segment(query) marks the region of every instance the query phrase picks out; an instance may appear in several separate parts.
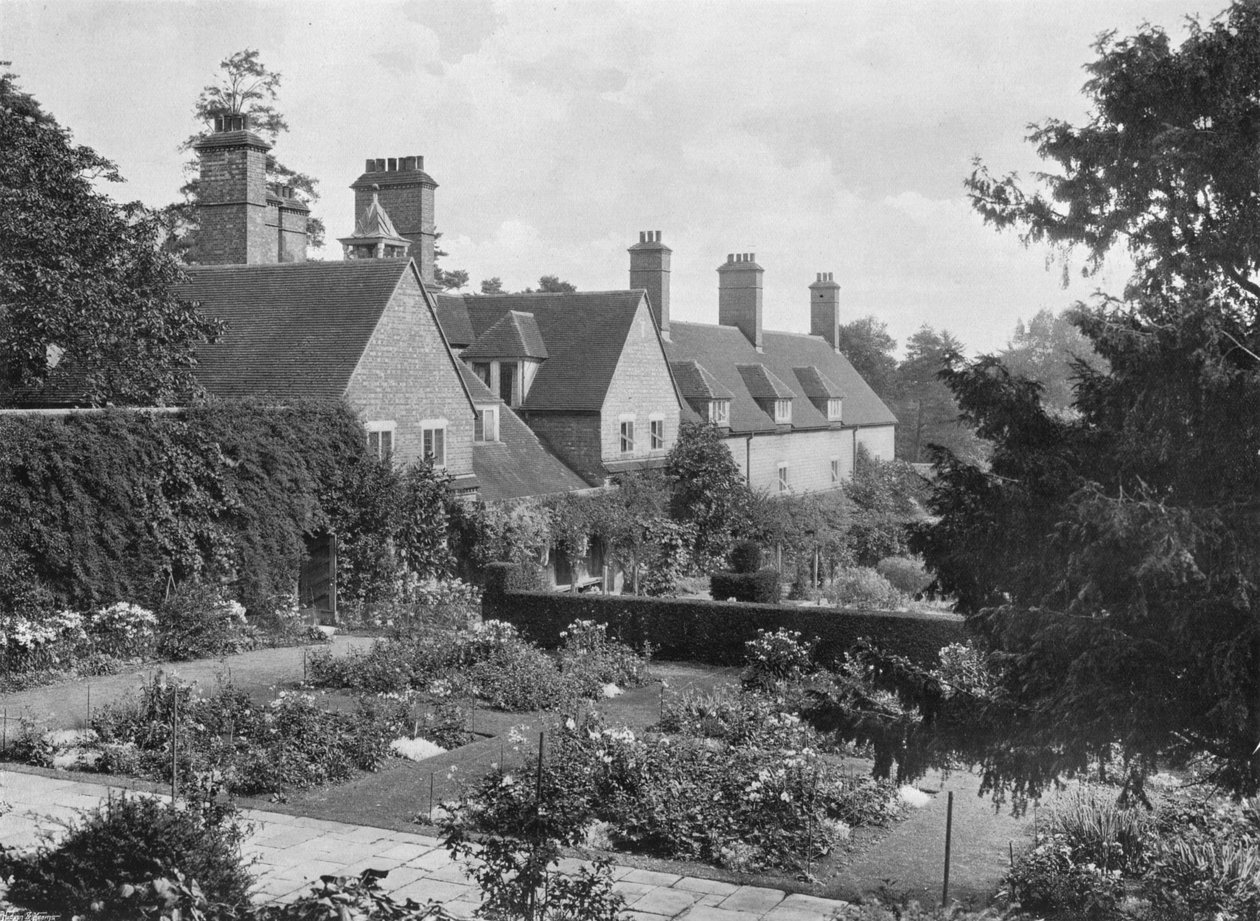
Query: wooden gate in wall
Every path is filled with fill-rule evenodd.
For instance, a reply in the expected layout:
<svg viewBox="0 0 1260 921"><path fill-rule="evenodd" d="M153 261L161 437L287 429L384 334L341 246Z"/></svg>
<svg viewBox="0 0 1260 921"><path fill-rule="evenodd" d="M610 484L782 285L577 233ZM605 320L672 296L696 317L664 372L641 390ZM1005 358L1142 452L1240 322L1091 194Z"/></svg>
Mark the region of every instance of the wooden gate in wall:
<svg viewBox="0 0 1260 921"><path fill-rule="evenodd" d="M332 625L337 623L336 586L337 553L335 534L322 533L306 538L307 557L302 566L299 579L298 594L299 604L303 613L314 617L316 623Z"/></svg>

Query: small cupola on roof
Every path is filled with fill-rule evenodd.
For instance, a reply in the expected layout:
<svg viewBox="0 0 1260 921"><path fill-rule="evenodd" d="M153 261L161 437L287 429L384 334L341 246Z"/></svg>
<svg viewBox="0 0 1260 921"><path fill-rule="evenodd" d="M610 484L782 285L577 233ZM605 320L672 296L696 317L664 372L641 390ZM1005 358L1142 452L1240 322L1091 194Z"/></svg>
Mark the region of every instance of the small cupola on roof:
<svg viewBox="0 0 1260 921"><path fill-rule="evenodd" d="M410 240L398 234L388 214L380 203L377 191L373 191L370 203L357 223L353 235L340 239L346 259L401 258L408 254Z"/></svg>
<svg viewBox="0 0 1260 921"><path fill-rule="evenodd" d="M829 422L838 423L842 421L843 394L839 387L814 366L794 367L793 372L799 383L803 393L826 418Z"/></svg>
<svg viewBox="0 0 1260 921"><path fill-rule="evenodd" d="M350 185L355 193L355 214L362 214L368 209L370 199L378 197L393 218L398 234L411 242L410 254L416 261L422 280L430 285L434 282L436 253L435 194L438 184L424 170L424 157L416 155L399 157L366 159L365 172Z"/></svg>
<svg viewBox="0 0 1260 921"><path fill-rule="evenodd" d="M734 394L695 360L671 362L671 367L681 395L696 412L705 420L721 427L730 427L730 407Z"/></svg>
<svg viewBox="0 0 1260 921"><path fill-rule="evenodd" d="M535 316L528 312L509 310L480 336L461 356L472 368L479 378L509 406L516 407L524 402L539 367L549 357Z"/></svg>
<svg viewBox="0 0 1260 921"><path fill-rule="evenodd" d="M737 365L737 367L750 397L765 411L770 415L775 423L781 425L792 424L792 402L796 395L792 389L762 364Z"/></svg>

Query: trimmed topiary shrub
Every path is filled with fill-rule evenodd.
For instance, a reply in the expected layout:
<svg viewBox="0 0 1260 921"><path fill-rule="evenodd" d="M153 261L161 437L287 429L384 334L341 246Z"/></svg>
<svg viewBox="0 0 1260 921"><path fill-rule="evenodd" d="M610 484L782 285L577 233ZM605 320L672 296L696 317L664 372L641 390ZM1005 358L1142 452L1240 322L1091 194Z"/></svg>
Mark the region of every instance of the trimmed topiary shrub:
<svg viewBox="0 0 1260 921"><path fill-rule="evenodd" d="M753 540L744 540L737 543L731 552L730 557L731 568L734 572L750 574L757 572L761 565L761 547Z"/></svg>
<svg viewBox="0 0 1260 921"><path fill-rule="evenodd" d="M880 612L689 599L537 592L511 592L482 596L482 617L513 623L526 638L548 649L561 646L563 632L576 620L590 620L607 626L607 635L636 649L649 642L656 658L736 666L745 662L745 643L757 638L759 629L772 632L780 628L799 631L806 642L817 640L816 655L820 665L834 664L863 637L887 652L898 654L928 668L936 667L941 647L967 640L963 618L951 615Z"/></svg>
<svg viewBox="0 0 1260 921"><path fill-rule="evenodd" d="M913 598L924 592L933 581L933 576L927 572L923 561L915 557L887 557L877 563L876 571L901 592Z"/></svg>
<svg viewBox="0 0 1260 921"><path fill-rule="evenodd" d="M837 570L832 580L823 590L824 597L833 604L885 610L895 610L905 606L909 599L886 579L873 569L862 567L845 567Z"/></svg>
<svg viewBox="0 0 1260 921"><path fill-rule="evenodd" d="M733 599L740 602L767 603L774 604L780 600L780 589L779 574L774 568L768 568L749 573L737 572L713 572L710 577L710 593L714 600L724 600Z"/></svg>

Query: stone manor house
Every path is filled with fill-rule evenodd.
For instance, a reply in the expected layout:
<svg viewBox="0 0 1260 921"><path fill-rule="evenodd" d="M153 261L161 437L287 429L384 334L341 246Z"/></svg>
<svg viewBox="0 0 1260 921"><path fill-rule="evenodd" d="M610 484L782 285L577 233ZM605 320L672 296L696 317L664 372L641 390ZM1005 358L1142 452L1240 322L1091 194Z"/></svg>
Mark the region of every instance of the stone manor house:
<svg viewBox="0 0 1260 921"><path fill-rule="evenodd" d="M473 295L439 292L434 285L437 186L419 156L369 160L354 182L355 216L340 261L307 261L307 207L287 189L266 182L268 144L238 115L225 115L195 148L200 160L200 223L184 295L227 324L222 338L198 350L197 378L210 395L221 398L344 398L363 415L370 451L405 464L426 456L453 476L455 490L494 501L600 487L621 472L663 465L683 422L706 420L721 428L733 457L753 488L775 494L834 489L851 476L859 446L878 458L892 458L896 419L837 348L841 290L830 274L821 274L800 292L812 304L809 333L764 329L763 270L752 253L730 254L718 268L718 323L671 322L670 256L659 231L643 232L629 250L629 287L597 292Z"/></svg>

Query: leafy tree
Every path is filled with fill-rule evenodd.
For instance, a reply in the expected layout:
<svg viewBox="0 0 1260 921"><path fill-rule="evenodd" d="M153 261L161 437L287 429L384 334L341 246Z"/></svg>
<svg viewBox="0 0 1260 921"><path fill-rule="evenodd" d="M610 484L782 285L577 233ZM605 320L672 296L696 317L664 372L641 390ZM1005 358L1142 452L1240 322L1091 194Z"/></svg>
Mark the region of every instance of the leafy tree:
<svg viewBox="0 0 1260 921"><path fill-rule="evenodd" d="M962 352L962 343L946 331L938 332L925 324L908 339L905 359L898 365L896 413L900 422L897 432L896 454L900 459L910 462L922 462L928 459L928 445L941 445L969 459L980 459L984 452L972 432L960 418L957 404L949 390L939 377L940 372Z"/></svg>
<svg viewBox="0 0 1260 921"><path fill-rule="evenodd" d="M918 538L942 588L952 592L1003 662L1004 728L979 751L991 784L1034 791L1052 778L1117 760L1132 792L1140 792L1142 777L1161 763L1204 759L1219 783L1244 796L1260 790L1260 625L1255 602L1260 566L1256 536L1260 522L1260 332L1257 328L1260 199L1260 4L1238 2L1207 26L1191 21L1185 41L1175 48L1164 31L1148 24L1131 37L1101 36L1085 89L1093 110L1081 128L1055 120L1034 128L1030 138L1052 168L1030 192L1012 175L997 181L980 165L967 183L976 208L994 226L1018 228L1026 240L1085 250L1088 271L1122 243L1136 268L1121 298L1101 295L1069 315L1108 366L1081 367L1073 419L1047 413L1038 384L1014 376L991 356L945 373L965 415L995 444L990 471L940 451L933 509L940 519Z"/></svg>
<svg viewBox="0 0 1260 921"><path fill-rule="evenodd" d="M845 484L844 492L851 506L848 522L847 547L857 565L873 566L888 557L902 555L906 552L911 526L923 518L927 491L925 481L904 461L882 462L872 457L862 446L858 448L853 479Z"/></svg>
<svg viewBox="0 0 1260 921"><path fill-rule="evenodd" d="M744 519L749 498L748 487L718 428L710 423L684 423L667 458L666 473L671 491L669 507L673 520L695 526L695 540L689 551L694 565L703 570L722 566Z"/></svg>
<svg viewBox="0 0 1260 921"><path fill-rule="evenodd" d="M1018 376L1037 382L1042 386L1042 404L1054 411L1068 411L1073 398L1072 383L1075 376L1074 363L1084 361L1098 367L1100 361L1090 341L1074 326L1066 313L1055 314L1043 308L1025 325L1022 320L1018 321L1012 341L999 354L1005 367Z"/></svg>
<svg viewBox="0 0 1260 921"><path fill-rule="evenodd" d="M435 283L443 290L458 290L468 285L469 281L469 273L465 270L460 269L447 271L436 265L434 271Z"/></svg>
<svg viewBox="0 0 1260 921"><path fill-rule="evenodd" d="M576 286L566 281L560 280L556 275L545 275L540 277L538 293L572 293L577 291ZM527 289L525 293L534 293L532 289Z"/></svg>
<svg viewBox="0 0 1260 921"><path fill-rule="evenodd" d="M161 404L189 398L197 389L191 372L196 344L214 336L219 326L175 295L181 277L178 265L159 248L159 223L138 203L118 204L94 189L95 181L122 181L114 164L86 146L76 144L32 96L17 87L15 74L0 72L0 306L0 404L33 395L46 386L56 359L81 399L89 403Z"/></svg>
<svg viewBox="0 0 1260 921"><path fill-rule="evenodd" d="M625 474L617 480L617 489L600 494L600 501L593 511L592 534L603 540L614 563L628 572L633 593L641 593L643 569L658 563L663 544L659 538L663 532L669 530L669 493L667 485L658 474L646 472Z"/></svg>
<svg viewBox="0 0 1260 921"><path fill-rule="evenodd" d="M497 294L503 293L503 284L500 277L496 276L489 279L483 279L480 283L480 293L484 295Z"/></svg>
<svg viewBox="0 0 1260 921"><path fill-rule="evenodd" d="M274 145L279 137L290 129L277 104L282 75L267 68L261 60L259 50L246 48L220 61L221 78L219 82L205 85L194 104L193 117L202 127L184 141L180 149L187 152L209 135L209 125L217 113L246 114L250 128ZM165 207L163 214L168 250L186 257L198 224L199 162L194 155L185 166L187 180L181 188L183 200ZM266 168L268 182L292 186L310 203L318 201L317 180L280 162L274 155L274 150L268 153ZM322 220L312 217L308 222L309 245L314 248L323 247L325 231Z"/></svg>
<svg viewBox="0 0 1260 921"><path fill-rule="evenodd" d="M884 402L891 406L896 401L898 382L897 376L898 363L894 353L897 343L888 332L886 324L871 315L840 326L838 338L839 349L868 384Z"/></svg>

